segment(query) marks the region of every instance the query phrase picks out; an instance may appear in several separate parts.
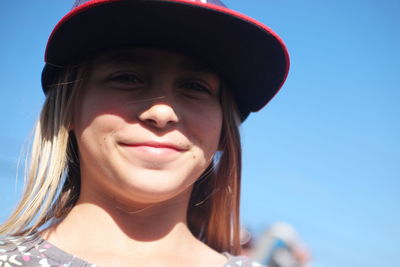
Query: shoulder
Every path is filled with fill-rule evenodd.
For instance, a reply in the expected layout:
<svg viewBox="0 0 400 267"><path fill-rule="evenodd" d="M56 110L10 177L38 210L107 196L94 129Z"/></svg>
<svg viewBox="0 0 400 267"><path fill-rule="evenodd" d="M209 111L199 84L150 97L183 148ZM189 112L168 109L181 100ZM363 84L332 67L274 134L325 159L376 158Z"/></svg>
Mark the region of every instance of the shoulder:
<svg viewBox="0 0 400 267"><path fill-rule="evenodd" d="M19 267L23 266L27 267L48 266L90 266L92 265L86 264L70 255L65 253L53 246L42 238L37 234L24 237L7 237L0 239L0 266L15 267Z"/></svg>
<svg viewBox="0 0 400 267"><path fill-rule="evenodd" d="M267 267L245 256L234 256L228 253L224 253L225 256L228 257L228 260L227 263L223 266L226 267Z"/></svg>
<svg viewBox="0 0 400 267"><path fill-rule="evenodd" d="M46 256L46 252L48 248L43 239L40 238L39 235L30 235L32 236L14 237L7 237L0 239L0 266L8 266L12 267L17 266L48 266L48 262Z"/></svg>
<svg viewBox="0 0 400 267"><path fill-rule="evenodd" d="M36 243L37 239L32 236L25 237L5 237L0 240L0 266L30 266L26 262L34 261L38 263L37 259L40 254L40 250L35 244L40 245Z"/></svg>

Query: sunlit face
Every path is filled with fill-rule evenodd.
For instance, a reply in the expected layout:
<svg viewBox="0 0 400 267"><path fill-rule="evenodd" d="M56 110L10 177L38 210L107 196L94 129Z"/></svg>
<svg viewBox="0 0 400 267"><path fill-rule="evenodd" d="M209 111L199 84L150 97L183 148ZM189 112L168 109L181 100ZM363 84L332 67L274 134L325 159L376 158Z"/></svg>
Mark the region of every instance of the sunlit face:
<svg viewBox="0 0 400 267"><path fill-rule="evenodd" d="M163 50L144 48L137 48L103 54L94 60L90 77L80 100L80 105L74 110L73 130L77 139L80 156L82 190L81 194L92 194L126 200L136 203L155 203L165 201L191 189L192 185L209 165L217 149L221 131L222 115L219 98L220 81L218 76L194 60L184 55Z"/></svg>

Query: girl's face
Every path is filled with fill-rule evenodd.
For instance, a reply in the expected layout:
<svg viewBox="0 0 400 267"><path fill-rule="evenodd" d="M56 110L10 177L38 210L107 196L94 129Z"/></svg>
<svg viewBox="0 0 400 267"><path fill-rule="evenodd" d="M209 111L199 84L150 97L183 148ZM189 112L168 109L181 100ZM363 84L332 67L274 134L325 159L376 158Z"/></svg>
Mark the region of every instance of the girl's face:
<svg viewBox="0 0 400 267"><path fill-rule="evenodd" d="M222 123L222 114L219 99L220 80L218 76L196 61L184 55L157 49L143 48L136 48L107 53L96 58L92 64L92 71L77 108L74 111L73 130L76 136L79 148L82 186L82 196L89 195L116 199L140 204L161 202L190 191L192 185L209 165L218 147Z"/></svg>

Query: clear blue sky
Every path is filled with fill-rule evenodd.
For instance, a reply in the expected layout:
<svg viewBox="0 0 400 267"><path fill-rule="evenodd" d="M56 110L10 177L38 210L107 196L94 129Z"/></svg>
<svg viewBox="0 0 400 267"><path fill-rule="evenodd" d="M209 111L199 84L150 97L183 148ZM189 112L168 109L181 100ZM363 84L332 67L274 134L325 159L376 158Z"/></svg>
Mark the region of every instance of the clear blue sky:
<svg viewBox="0 0 400 267"><path fill-rule="evenodd" d="M257 231L274 221L287 221L295 227L313 252L313 267L347 267L398 266L400 251L400 95L400 2L396 0L328 0L330 1L224 0L228 6L262 21L273 29L285 40L291 54L292 68L287 82L281 91L264 110L250 117L242 126L244 158L242 221ZM43 64L43 53L48 36L55 23L72 6L72 1L33 0L10 0L0 2L0 78L2 85L0 92L0 138L0 221L4 219L15 203L22 180L15 186L15 170L22 145L27 141L43 100L40 83L40 75Z"/></svg>

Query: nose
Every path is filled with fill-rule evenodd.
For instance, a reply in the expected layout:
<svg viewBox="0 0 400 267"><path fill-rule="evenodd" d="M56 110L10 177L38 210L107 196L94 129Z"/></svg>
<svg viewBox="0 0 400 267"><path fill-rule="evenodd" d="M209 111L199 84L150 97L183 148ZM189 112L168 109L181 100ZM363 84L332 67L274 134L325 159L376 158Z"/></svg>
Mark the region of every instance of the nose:
<svg viewBox="0 0 400 267"><path fill-rule="evenodd" d="M139 114L139 120L149 125L160 129L165 127L171 124L175 124L179 121L178 117L172 105L168 103L151 103L148 107Z"/></svg>

